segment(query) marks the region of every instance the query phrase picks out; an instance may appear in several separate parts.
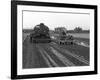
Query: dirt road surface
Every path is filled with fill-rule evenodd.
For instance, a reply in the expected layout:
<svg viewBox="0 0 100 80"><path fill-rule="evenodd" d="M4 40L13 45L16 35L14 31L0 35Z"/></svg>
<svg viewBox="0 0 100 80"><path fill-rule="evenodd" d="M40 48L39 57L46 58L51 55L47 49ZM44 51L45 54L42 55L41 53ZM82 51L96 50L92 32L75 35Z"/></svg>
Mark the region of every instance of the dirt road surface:
<svg viewBox="0 0 100 80"><path fill-rule="evenodd" d="M23 63L23 68L41 68L56 67L61 67L76 66L88 66L89 64L89 48L77 45L75 46L65 45L67 46L60 45L53 42L49 43L30 43L29 38L28 36L23 42L23 61L22 65ZM76 48L77 47L79 48Z"/></svg>

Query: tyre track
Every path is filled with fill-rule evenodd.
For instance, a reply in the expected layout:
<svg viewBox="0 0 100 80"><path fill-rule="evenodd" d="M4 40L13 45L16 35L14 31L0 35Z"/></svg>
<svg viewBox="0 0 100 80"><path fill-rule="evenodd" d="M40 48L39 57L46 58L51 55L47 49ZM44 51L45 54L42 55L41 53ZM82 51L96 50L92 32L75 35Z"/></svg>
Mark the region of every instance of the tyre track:
<svg viewBox="0 0 100 80"><path fill-rule="evenodd" d="M43 48L42 50L41 47L38 45L36 45L37 48L41 54L46 63L49 67L53 67L52 66L48 59L44 54Z"/></svg>
<svg viewBox="0 0 100 80"><path fill-rule="evenodd" d="M84 58L77 55L68 51L69 50L64 49L60 47L58 47L58 45L54 43L49 44L56 49L60 50L62 53L66 53L66 54L71 56L80 61L81 62L85 63L85 64L89 65L89 61L85 59Z"/></svg>
<svg viewBox="0 0 100 80"><path fill-rule="evenodd" d="M59 66L50 56L46 50L45 50L41 47L40 49L43 51L46 56L55 67L59 67Z"/></svg>
<svg viewBox="0 0 100 80"><path fill-rule="evenodd" d="M50 47L52 52L53 52L55 56L57 56L62 63L67 66L74 66L76 65L69 60L56 50L52 47Z"/></svg>
<svg viewBox="0 0 100 80"><path fill-rule="evenodd" d="M60 62L61 60L61 64L62 63L66 66L74 66L76 65L69 60L63 55L61 54L63 53L61 53L51 46L49 45L47 45L48 48L53 54L54 55L59 59ZM50 54L50 53L49 52L49 54Z"/></svg>

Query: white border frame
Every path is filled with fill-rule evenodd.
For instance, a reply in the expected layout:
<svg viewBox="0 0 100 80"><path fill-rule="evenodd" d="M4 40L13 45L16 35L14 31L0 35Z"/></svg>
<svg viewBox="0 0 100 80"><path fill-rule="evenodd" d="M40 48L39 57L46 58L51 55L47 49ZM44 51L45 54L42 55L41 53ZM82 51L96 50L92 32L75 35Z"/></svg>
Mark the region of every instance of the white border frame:
<svg viewBox="0 0 100 80"><path fill-rule="evenodd" d="M52 7L36 6L29 6L21 5L17 5L17 25L18 23L17 28L17 38L18 36L17 41L17 45L18 43L17 49L18 53L17 51L17 74L20 75L35 74L39 74L54 73L61 73L66 71L66 73L69 72L74 72L89 71L94 71L94 10L92 9L87 9L71 8L66 8ZM89 59L90 63L90 66L84 66L76 67L72 67L56 68L51 68L47 69L49 68L35 69L37 68L31 69L22 69L22 10L33 10L46 11L50 11L65 12L77 12L86 13L90 13L90 61Z"/></svg>

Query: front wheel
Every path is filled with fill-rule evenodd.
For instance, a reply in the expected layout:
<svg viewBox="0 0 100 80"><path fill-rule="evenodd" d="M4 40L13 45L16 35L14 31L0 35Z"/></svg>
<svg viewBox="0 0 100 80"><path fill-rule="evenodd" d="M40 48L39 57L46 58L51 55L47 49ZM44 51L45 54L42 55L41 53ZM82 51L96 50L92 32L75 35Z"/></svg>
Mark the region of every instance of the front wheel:
<svg viewBox="0 0 100 80"><path fill-rule="evenodd" d="M32 44L32 37L30 37L30 41Z"/></svg>

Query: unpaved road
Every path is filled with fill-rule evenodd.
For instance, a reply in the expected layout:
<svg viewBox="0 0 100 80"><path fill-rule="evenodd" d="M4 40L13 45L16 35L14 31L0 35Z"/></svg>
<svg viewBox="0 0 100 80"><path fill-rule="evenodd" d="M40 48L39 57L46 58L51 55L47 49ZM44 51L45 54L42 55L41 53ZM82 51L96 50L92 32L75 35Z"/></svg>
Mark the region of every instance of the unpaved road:
<svg viewBox="0 0 100 80"><path fill-rule="evenodd" d="M23 42L23 68L40 68L55 67L60 67L75 66L84 66L89 65L89 48L85 47L83 47L81 48L81 47L77 45L77 46L86 51L84 51L84 52L78 49L75 49L73 45L72 47L67 45L68 46L65 46L59 45L53 42L49 43L43 43L45 44L41 43L37 44L33 43L30 43L29 38L28 36Z"/></svg>

